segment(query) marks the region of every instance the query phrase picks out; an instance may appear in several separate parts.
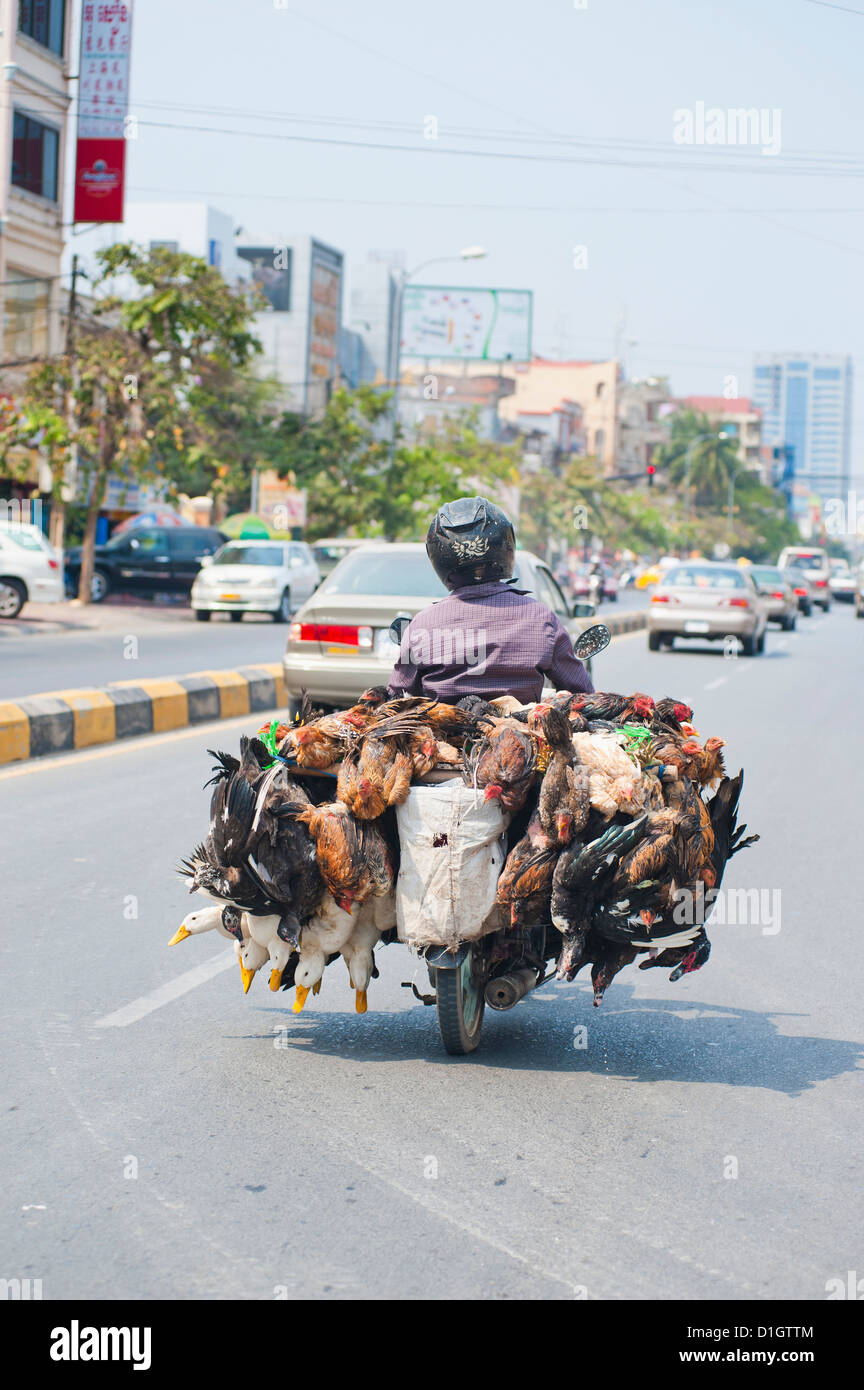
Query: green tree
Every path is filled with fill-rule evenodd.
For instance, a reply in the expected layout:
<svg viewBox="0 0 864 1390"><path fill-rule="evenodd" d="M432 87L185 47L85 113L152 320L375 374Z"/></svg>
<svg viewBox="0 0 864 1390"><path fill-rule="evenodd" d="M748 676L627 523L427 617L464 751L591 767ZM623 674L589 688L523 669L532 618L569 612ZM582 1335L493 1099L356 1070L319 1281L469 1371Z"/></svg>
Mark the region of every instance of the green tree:
<svg viewBox="0 0 864 1390"><path fill-rule="evenodd" d="M277 432L280 451L280 472L293 474L298 485L308 489L309 521L306 534L312 539L329 534L356 534L406 540L424 535L431 514L446 500L516 481L518 456L513 446L501 446L480 438L474 418L445 419L437 432L408 443L399 431L395 449L391 447L389 425L392 395L363 384L355 390L337 389L321 416L309 419L286 415Z"/></svg>
<svg viewBox="0 0 864 1390"><path fill-rule="evenodd" d="M159 482L170 494L198 468L220 427L213 414L217 406L223 409L232 391L243 393L234 380L261 348L250 327L256 304L243 290L236 290L199 258L159 248L146 252L122 242L97 253L100 270L93 286L94 300L90 314L76 323L75 353L39 364L29 378L21 401L20 416L44 430L58 452L55 492L78 454L74 485L86 508L79 599L89 603L96 525L109 477L118 473L136 482ZM247 382L244 417L249 421L254 390ZM65 410L70 398L75 412Z"/></svg>
<svg viewBox="0 0 864 1390"><path fill-rule="evenodd" d="M672 484L683 489L686 484L688 471L687 460L690 454L689 485L692 499L697 506L719 506L724 502L730 478L738 470L737 440L730 435L721 439L719 429L711 425L707 416L695 410L685 410L675 414L671 421L669 442L661 447L655 455L656 465L665 470Z"/></svg>
<svg viewBox="0 0 864 1390"><path fill-rule="evenodd" d="M594 535L611 548L664 548L667 541L666 525L660 511L645 497L634 490L626 491L626 484L607 482L595 460L581 457L566 461L557 475L546 469L523 473L521 480L520 541L548 559L562 543L567 547L580 546Z"/></svg>

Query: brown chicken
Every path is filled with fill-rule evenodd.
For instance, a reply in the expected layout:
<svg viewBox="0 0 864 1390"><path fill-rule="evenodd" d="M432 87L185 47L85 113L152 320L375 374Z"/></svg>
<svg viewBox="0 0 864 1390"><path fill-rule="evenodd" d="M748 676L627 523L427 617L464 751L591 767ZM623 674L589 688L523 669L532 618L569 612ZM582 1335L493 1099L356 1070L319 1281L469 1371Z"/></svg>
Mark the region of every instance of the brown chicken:
<svg viewBox="0 0 864 1390"><path fill-rule="evenodd" d="M290 809L295 819L306 825L315 843L318 863L324 881L339 907L346 911L372 897L384 897L393 890L394 876L391 858L385 840L376 826L356 820L343 803L338 802Z"/></svg>
<svg viewBox="0 0 864 1390"><path fill-rule="evenodd" d="M536 810L524 836L511 850L498 881L497 902L510 907L511 925L518 927L531 926L543 916L547 916L551 897L553 877L559 851L555 840L544 831Z"/></svg>
<svg viewBox="0 0 864 1390"><path fill-rule="evenodd" d="M584 769L579 769L566 714L559 708L547 705L538 705L533 713L538 719L551 754L541 785L538 801L539 818L544 831L561 847L584 829L591 811L590 784Z"/></svg>
<svg viewBox="0 0 864 1390"><path fill-rule="evenodd" d="M347 752L340 766L337 781L337 800L345 804L355 816L362 820L372 820L383 814L387 807L383 786L377 787L369 777L360 774L359 769L360 748L356 747Z"/></svg>
<svg viewBox="0 0 864 1390"><path fill-rule="evenodd" d="M703 786L709 786L712 790L725 775L725 767L721 750L725 745L725 740L711 735L706 741L704 747L696 757L696 780Z"/></svg>
<svg viewBox="0 0 864 1390"><path fill-rule="evenodd" d="M532 737L519 729L504 725L497 728L477 743L463 759L463 775L467 784L484 790L484 800L498 800L503 810L514 814L524 804L533 781L537 763L537 744Z"/></svg>
<svg viewBox="0 0 864 1390"><path fill-rule="evenodd" d="M436 765L439 760L440 750L439 742L435 737L430 726L421 724L409 738L407 750L412 762L414 776L420 778L428 775Z"/></svg>

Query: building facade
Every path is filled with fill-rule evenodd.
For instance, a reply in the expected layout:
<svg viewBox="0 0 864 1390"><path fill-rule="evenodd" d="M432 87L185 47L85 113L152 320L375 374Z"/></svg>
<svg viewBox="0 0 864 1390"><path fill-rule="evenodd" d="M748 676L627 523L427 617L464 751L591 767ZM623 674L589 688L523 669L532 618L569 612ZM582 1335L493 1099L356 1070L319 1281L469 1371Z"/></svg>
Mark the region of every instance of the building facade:
<svg viewBox="0 0 864 1390"><path fill-rule="evenodd" d="M63 246L63 171L67 148L70 97L68 87L71 2L63 0L0 0L0 71L4 96L0 107L0 291L2 298L0 360L4 367L4 390L15 384L14 368L25 367L41 357L59 352L62 345L61 310L61 258Z"/></svg>
<svg viewBox="0 0 864 1390"><path fill-rule="evenodd" d="M619 382L617 394L618 438L617 473L643 476L657 450L668 441L668 421L675 408L667 380L659 377L642 380Z"/></svg>
<svg viewBox="0 0 864 1390"><path fill-rule="evenodd" d="M587 455L595 457L606 474L615 472L620 440L617 404L619 385L619 364L617 360L601 361L562 361L535 358L529 363L500 363L500 371L515 382L515 392L501 401L500 412L503 419L515 423L520 415L557 410L565 403L572 403L580 408L580 427ZM470 375L488 373L489 363L471 362L465 364Z"/></svg>
<svg viewBox="0 0 864 1390"><path fill-rule="evenodd" d="M753 401L761 408L763 419L763 444L781 461L774 480L785 488L790 499L809 493L824 500L846 496L850 481L853 366L850 356L788 352L778 354L762 353L755 356Z"/></svg>
<svg viewBox="0 0 864 1390"><path fill-rule="evenodd" d="M303 414L315 414L324 409L335 386L341 381L342 319L344 254L307 234L282 240L271 246L238 246L238 255L250 263L253 277L268 301L268 308L256 316L256 330L265 350L259 369L276 377L283 386L283 406Z"/></svg>

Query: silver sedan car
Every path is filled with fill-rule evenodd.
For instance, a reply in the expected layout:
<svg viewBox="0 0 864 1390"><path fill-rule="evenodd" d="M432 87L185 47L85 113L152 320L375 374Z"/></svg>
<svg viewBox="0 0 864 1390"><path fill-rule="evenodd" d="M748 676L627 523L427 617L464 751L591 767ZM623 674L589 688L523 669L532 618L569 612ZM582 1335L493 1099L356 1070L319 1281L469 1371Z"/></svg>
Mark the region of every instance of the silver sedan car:
<svg viewBox="0 0 864 1390"><path fill-rule="evenodd" d="M786 574L777 567L765 565L752 565L748 572L754 581L765 606L768 620L778 623L784 631L794 630L797 622L798 602L794 588Z"/></svg>
<svg viewBox="0 0 864 1390"><path fill-rule="evenodd" d="M297 712L302 691L307 690L315 703L340 707L353 703L366 688L387 683L400 650L390 635L390 626L399 615L411 618L447 592L431 565L423 543L378 543L351 550L296 614L289 630L283 666L291 716ZM577 618L545 563L529 551L516 551L516 576L519 588L527 590L556 613L574 640L588 623Z"/></svg>
<svg viewBox="0 0 864 1390"><path fill-rule="evenodd" d="M696 638L706 641L737 639L747 657L764 652L767 613L755 583L744 566L699 560L683 562L666 570L652 598L647 621L649 650L658 651L664 646L672 648L676 638Z"/></svg>

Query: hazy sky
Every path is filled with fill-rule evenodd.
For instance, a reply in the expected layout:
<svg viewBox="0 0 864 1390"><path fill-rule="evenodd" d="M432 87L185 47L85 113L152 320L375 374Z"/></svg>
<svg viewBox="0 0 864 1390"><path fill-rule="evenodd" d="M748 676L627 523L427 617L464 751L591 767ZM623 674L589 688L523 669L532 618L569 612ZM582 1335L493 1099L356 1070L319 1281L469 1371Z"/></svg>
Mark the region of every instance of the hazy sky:
<svg viewBox="0 0 864 1390"><path fill-rule="evenodd" d="M375 248L404 250L407 267L474 243L488 248L486 261L436 271L441 281L531 288L535 294L535 351L588 359L611 354L618 325L630 376L667 373L677 393L721 394L726 375L738 376L741 394L750 394L753 350L851 351L859 368L852 471L864 474L864 332L861 287L864 264L864 119L861 102L864 0L834 5L803 0L586 0L439 0L429 5L396 0L311 0L282 7L281 0L138 0L134 19L131 111L139 118L139 138L128 145L130 198L201 198L232 214L250 242L275 243L288 233L311 232L346 252L350 264ZM760 147L674 143L673 112L705 108L764 108L779 154L762 154ZM424 120L437 118L438 140L424 139ZM574 248L585 246L588 268L574 269Z"/></svg>

